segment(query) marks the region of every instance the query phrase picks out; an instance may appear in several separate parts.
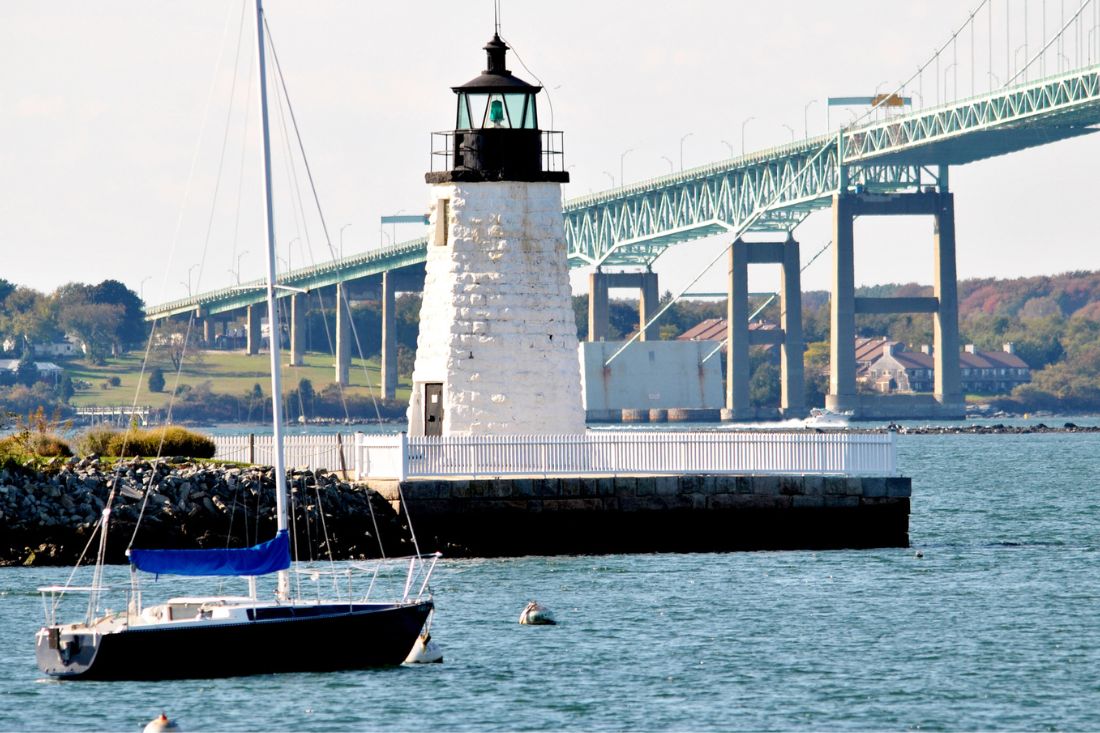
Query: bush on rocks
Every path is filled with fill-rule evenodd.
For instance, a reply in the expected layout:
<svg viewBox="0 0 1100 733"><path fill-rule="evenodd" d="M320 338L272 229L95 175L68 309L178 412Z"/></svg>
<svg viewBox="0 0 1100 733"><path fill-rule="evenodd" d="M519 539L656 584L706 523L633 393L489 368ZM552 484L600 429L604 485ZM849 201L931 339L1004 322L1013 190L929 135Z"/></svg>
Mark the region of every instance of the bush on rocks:
<svg viewBox="0 0 1100 733"><path fill-rule="evenodd" d="M108 455L111 440L120 434L120 430L107 426L91 426L77 437L77 448L81 455Z"/></svg>
<svg viewBox="0 0 1100 733"><path fill-rule="evenodd" d="M208 437L178 426L168 426L146 430L132 430L117 433L108 440L106 455L122 457L133 456L178 456L190 458L213 458L216 450L215 443Z"/></svg>
<svg viewBox="0 0 1100 733"><path fill-rule="evenodd" d="M67 442L55 433L28 433L26 440L26 445L31 452L42 457L69 457L73 455L73 451Z"/></svg>
<svg viewBox="0 0 1100 733"><path fill-rule="evenodd" d="M22 431L0 440L0 460L11 459L20 462L25 462L36 457L68 457L74 454L66 441L56 434L48 432L28 431Z"/></svg>

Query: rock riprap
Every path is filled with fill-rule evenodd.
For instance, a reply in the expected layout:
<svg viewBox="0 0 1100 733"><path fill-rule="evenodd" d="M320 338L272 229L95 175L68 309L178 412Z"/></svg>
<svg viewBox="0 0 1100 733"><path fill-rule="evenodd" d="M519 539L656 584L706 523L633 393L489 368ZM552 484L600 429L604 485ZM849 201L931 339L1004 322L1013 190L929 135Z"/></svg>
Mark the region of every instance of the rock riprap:
<svg viewBox="0 0 1100 733"><path fill-rule="evenodd" d="M38 470L10 466L0 470L0 564L61 565L74 563L85 548L114 485L118 488L112 507L107 554L108 562L125 563L125 550L138 527L133 547L188 549L243 547L272 538L275 531L274 470L270 467L191 462L183 459L103 461L93 456L81 459L54 459ZM411 554L407 528L386 501L370 489L350 484L327 470L292 469L288 472L297 554L300 559L327 559L329 549L336 560L379 556L375 525L386 555Z"/></svg>

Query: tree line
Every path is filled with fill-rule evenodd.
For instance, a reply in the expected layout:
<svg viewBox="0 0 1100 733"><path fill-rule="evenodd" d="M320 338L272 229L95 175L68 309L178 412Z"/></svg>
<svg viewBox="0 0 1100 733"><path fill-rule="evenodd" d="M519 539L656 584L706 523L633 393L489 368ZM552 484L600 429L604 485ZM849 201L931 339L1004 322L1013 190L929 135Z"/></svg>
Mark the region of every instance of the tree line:
<svg viewBox="0 0 1100 733"><path fill-rule="evenodd" d="M1000 350L1005 342L1014 342L1015 352L1032 368L1032 382L992 402L1002 407L1020 410L1100 411L1100 272L1074 272L1057 275L1002 280L987 278L963 280L959 282L960 340L986 350ZM37 379L29 348L71 335L85 345L84 358L96 364L147 341L150 325L144 321L140 298L118 281L106 280L96 285L69 283L48 294L0 280L0 338L12 344L7 357L24 357L16 371L0 375L0 409L25 414L40 406L53 407L64 404L72 393L71 380L50 384ZM823 291L809 291L802 294L807 404L822 405L828 384L829 295ZM931 314L891 314L859 316L856 334L866 337L884 337L916 347L933 342ZM726 303L720 300L684 300L674 303L657 323L661 339L674 339L706 318L725 318ZM399 373L407 376L412 370L419 327L420 294L404 293L397 300L396 312ZM177 367L176 358L200 353L200 329L185 322L164 324L158 344L159 362ZM379 355L382 321L379 302L356 302L351 312L362 355L369 359ZM760 349L752 353L751 399L762 406L778 403L778 366ZM309 311L307 349L331 353L335 322L331 308ZM637 301L613 300L609 303L609 340L629 338L638 328ZM897 283L860 288L857 294L876 297L933 295L930 286ZM326 386L301 385L294 397L304 405L328 404ZM754 297L749 308L764 320L778 323L781 303ZM588 296L574 296L573 305L579 339L587 337ZM234 411L252 414L256 399L240 399ZM216 397L203 394L195 409ZM662 306L672 297L666 292ZM161 376L156 386L163 389Z"/></svg>

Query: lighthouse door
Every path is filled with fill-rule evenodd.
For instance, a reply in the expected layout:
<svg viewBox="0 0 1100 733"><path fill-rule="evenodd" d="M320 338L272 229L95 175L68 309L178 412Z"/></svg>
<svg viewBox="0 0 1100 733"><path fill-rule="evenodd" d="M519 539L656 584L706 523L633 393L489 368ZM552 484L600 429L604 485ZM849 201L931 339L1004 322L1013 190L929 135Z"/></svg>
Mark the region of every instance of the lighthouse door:
<svg viewBox="0 0 1100 733"><path fill-rule="evenodd" d="M442 383L424 383L424 435L429 436L441 436L443 419Z"/></svg>

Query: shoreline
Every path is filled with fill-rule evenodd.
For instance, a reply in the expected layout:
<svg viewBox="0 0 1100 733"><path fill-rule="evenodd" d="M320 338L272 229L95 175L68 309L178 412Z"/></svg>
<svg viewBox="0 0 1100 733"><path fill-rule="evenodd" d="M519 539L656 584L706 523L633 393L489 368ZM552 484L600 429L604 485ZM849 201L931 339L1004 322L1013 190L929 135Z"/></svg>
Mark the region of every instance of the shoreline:
<svg viewBox="0 0 1100 733"><path fill-rule="evenodd" d="M134 546L173 549L205 549L248 546L271 538L275 531L274 470L268 466L247 466L224 462L197 462L174 457L160 460L128 459L110 463L93 457L48 460L41 468L0 467L0 566L66 566L74 564L86 548L115 481L117 492L112 512L105 560L112 564L126 564L125 551L133 536ZM386 492L343 479L339 474L322 469L288 469L288 482L299 558L366 559L380 557L378 534L386 556L413 554L404 515L398 515ZM900 435L1022 435L1099 434L1100 425L1061 424L996 425L890 426L865 432L893 431ZM458 524L450 529L461 534L467 521L449 520Z"/></svg>

